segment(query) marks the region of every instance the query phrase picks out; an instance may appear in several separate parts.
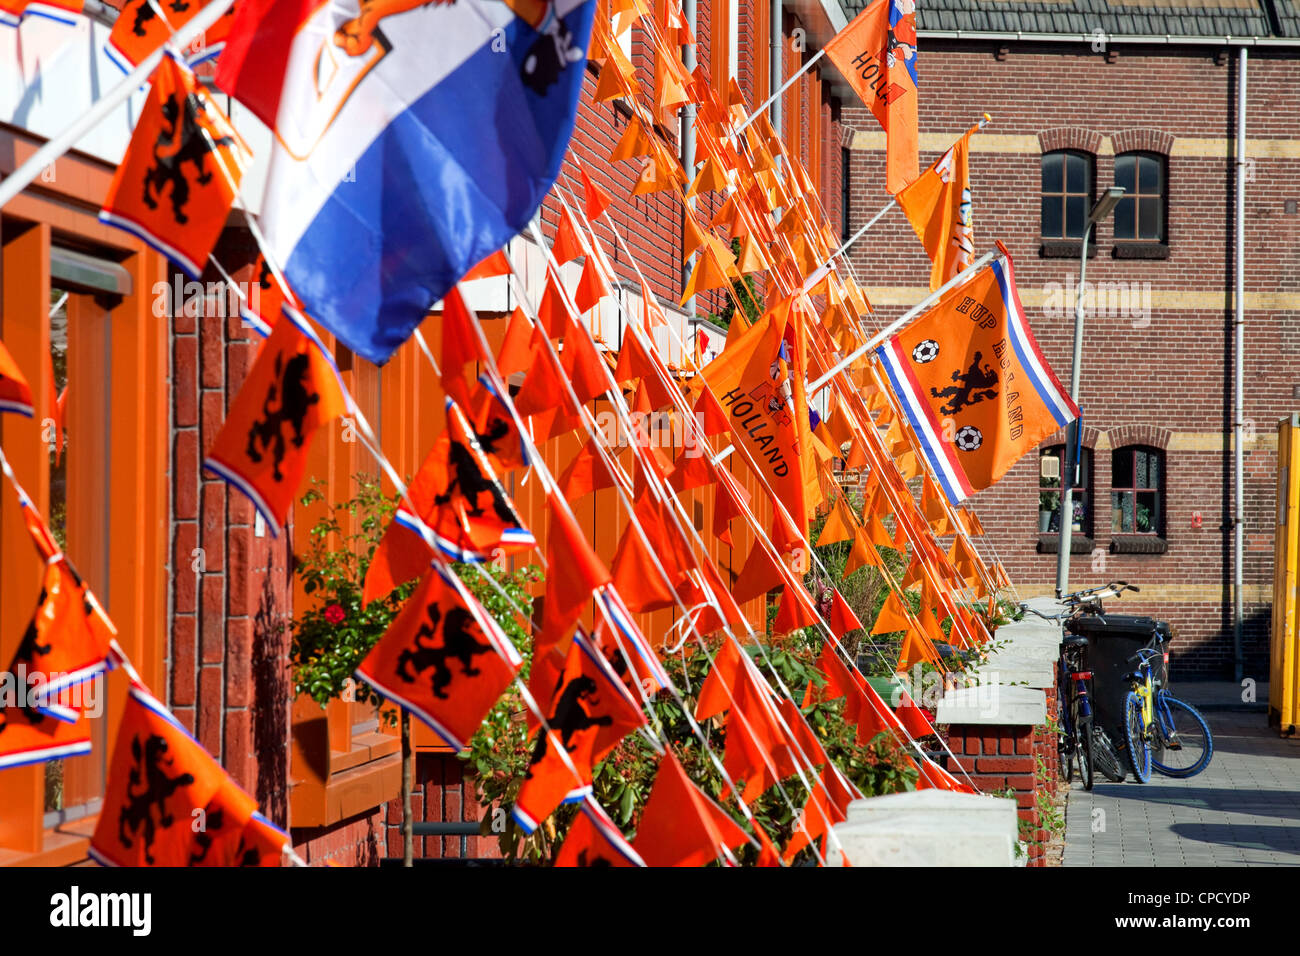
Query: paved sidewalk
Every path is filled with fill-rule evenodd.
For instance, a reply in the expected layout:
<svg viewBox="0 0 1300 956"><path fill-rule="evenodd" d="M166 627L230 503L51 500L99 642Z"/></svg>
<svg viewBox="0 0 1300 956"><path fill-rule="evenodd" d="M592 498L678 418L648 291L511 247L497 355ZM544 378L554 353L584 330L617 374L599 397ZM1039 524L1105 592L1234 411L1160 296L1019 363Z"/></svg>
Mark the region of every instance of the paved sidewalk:
<svg viewBox="0 0 1300 956"><path fill-rule="evenodd" d="M1131 773L1124 783L1113 784L1099 774L1092 793L1084 792L1076 779L1068 796L1064 866L1205 866L1300 865L1300 739L1281 739L1267 724L1266 713L1259 709L1216 709L1206 687L1181 683L1170 689L1202 709L1214 736L1215 752L1210 768L1188 780L1174 780L1154 773L1148 785L1134 784Z"/></svg>

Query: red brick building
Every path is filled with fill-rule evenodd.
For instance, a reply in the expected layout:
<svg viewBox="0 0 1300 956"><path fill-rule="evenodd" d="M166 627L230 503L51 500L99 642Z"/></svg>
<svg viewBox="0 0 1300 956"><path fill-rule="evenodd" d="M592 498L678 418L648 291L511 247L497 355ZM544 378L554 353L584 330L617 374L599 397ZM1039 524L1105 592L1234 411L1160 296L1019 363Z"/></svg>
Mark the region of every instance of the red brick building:
<svg viewBox="0 0 1300 956"><path fill-rule="evenodd" d="M278 538L270 534L247 500L200 466L253 362L259 339L240 322L216 272L188 285L161 257L127 234L99 224L95 219L130 134L131 115L124 109L0 212L0 337L29 376L38 405L34 421L0 415L0 442L43 515L63 513L68 552L130 640L125 648L147 684L278 824L290 827L297 852L310 863L372 864L401 854L399 739L379 724L374 709L339 700L324 710L308 698L293 699L287 624L312 601L292 572L316 514L300 507ZM111 16L70 25L32 19L0 37L0 176L8 174L121 74L99 55ZM81 861L99 811L113 728L122 713L124 690L110 677L108 706L96 724L94 752L59 764L7 770L0 792L0 864ZM621 103L591 104L600 67L591 64L571 153L559 184L572 197L580 161L594 181L614 195L613 220L685 340L693 320L678 305L682 292L682 206L666 192L628 198L641 167L608 159L630 115ZM792 2L777 6L779 70L772 70L773 8L745 0L704 0L694 6L695 55L721 91L734 76L752 109L848 20L838 3ZM413 474L444 424L437 378L414 348L405 348L382 369L335 349L343 376L399 473ZM833 221L839 221L843 129L839 121L844 93L832 72L805 75L780 99L780 128L817 181ZM417 727L414 815L429 823L478 821L482 812L461 760ZM2 491L0 510L0 657L11 658L40 583L13 494ZM350 498L356 473L377 475L376 464L337 422L314 440L309 469L332 501ZM491 856L496 839L455 833L417 838L415 856ZM215 254L236 281L251 284L254 249L236 214ZM68 385L68 448L57 468L41 425L53 415L53 394ZM644 84L652 85L656 64L640 25L620 38ZM602 225L600 236L631 299L641 294L626 254ZM473 304L486 319L509 312L505 288L482 283ZM527 241L514 244L531 295L540 295ZM618 343L617 317L601 313L592 327L611 347ZM256 150L259 132L233 103L229 110ZM552 236L560 203L552 197L542 210L542 230ZM680 147L679 118L665 114L658 131ZM721 307L717 293L699 297L699 315ZM596 534L595 504L579 516L588 534ZM542 511L520 494L525 521ZM550 467L558 474L568 450L556 448ZM47 318L45 308L65 291L70 298ZM244 192L255 212L257 186ZM426 333L437 343L435 314Z"/></svg>
<svg viewBox="0 0 1300 956"><path fill-rule="evenodd" d="M1276 422L1300 403L1294 359L1300 345L1300 34L1296 5L1286 0L1195 5L1084 0L1059 4L940 0L919 6L922 166L931 161L987 110L994 122L972 140L970 167L976 241L981 253L1001 238L1015 258L1019 290L1036 336L1061 380L1068 383L1082 226L1090 205L1114 182L1129 190L1113 216L1096 228L1089 252L1081 388L1085 481L1070 570L1070 589L1122 578L1142 586L1141 595L1126 595L1121 609L1168 619L1179 629L1173 652L1174 676L1233 676L1234 356L1235 137L1239 57L1246 55L1244 418L1244 677L1267 680L1275 512ZM1033 455L972 501L1022 598L1052 592L1056 577L1056 524L1040 525L1040 490L1052 494ZM928 260L900 211L893 210L854 247L851 256L883 323L924 297ZM851 176L851 233L883 206L883 139L869 113L857 106L842 112ZM1041 449L1055 455L1063 435Z"/></svg>

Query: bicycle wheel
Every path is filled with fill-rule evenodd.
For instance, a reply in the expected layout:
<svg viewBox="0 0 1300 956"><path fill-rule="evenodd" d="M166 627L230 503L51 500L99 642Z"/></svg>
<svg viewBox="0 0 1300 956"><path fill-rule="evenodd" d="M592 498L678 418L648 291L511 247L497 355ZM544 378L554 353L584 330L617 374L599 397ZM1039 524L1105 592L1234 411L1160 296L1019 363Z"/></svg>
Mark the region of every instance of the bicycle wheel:
<svg viewBox="0 0 1300 956"><path fill-rule="evenodd" d="M1085 791L1092 791L1094 782L1094 771L1092 721L1091 717L1083 717L1079 722L1076 729L1076 738L1075 753L1077 757L1082 784Z"/></svg>
<svg viewBox="0 0 1300 956"><path fill-rule="evenodd" d="M1213 740L1207 722L1194 707L1161 691L1156 699L1156 734L1160 747L1152 756L1152 766L1160 773L1173 778L1187 778L1202 772L1209 764L1213 756Z"/></svg>
<svg viewBox="0 0 1300 956"><path fill-rule="evenodd" d="M1073 742L1063 733L1059 733L1058 738L1058 768L1060 780L1068 784L1072 781L1073 763Z"/></svg>
<svg viewBox="0 0 1300 956"><path fill-rule="evenodd" d="M1123 764L1108 735L1103 729L1094 725L1092 729L1093 743L1092 757L1095 769L1099 771L1109 780L1113 782L1122 782L1126 776Z"/></svg>
<svg viewBox="0 0 1300 956"><path fill-rule="evenodd" d="M1144 724L1141 699L1136 692L1130 691L1125 700L1125 715L1126 747L1130 766L1138 783L1149 782L1151 770L1151 751Z"/></svg>

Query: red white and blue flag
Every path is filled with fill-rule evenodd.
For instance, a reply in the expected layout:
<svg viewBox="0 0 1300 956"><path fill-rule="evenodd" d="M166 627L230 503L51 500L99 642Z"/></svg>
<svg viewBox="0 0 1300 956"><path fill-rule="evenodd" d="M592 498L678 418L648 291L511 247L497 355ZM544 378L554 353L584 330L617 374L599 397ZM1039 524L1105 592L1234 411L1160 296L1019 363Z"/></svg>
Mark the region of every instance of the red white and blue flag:
<svg viewBox="0 0 1300 956"><path fill-rule="evenodd" d="M319 0L245 0L219 62L217 83L275 130L262 218L267 245L306 310L355 352L376 363L385 362L457 280L527 225L558 173L569 141L583 79L594 1L586 0L396 0L330 3Z"/></svg>
<svg viewBox="0 0 1300 956"><path fill-rule="evenodd" d="M1031 332L1015 286L1012 260L1005 254L946 293L928 312L878 348L876 354L945 495L955 504L994 483L1039 442L1079 416L1079 410L1052 371Z"/></svg>

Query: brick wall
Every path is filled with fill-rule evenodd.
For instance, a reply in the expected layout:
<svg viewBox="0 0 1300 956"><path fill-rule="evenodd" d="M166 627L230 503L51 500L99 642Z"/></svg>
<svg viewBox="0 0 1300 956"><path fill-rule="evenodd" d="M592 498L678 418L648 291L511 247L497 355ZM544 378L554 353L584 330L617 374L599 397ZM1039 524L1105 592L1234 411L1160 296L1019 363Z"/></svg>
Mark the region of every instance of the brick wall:
<svg viewBox="0 0 1300 956"><path fill-rule="evenodd" d="M464 773L465 763L453 754L417 753L414 766L412 796L412 815L415 822L478 822L484 814L477 797L473 778ZM414 837L413 855L415 859L432 858L498 859L502 857L496 836L422 836ZM397 799L386 804L384 831L386 858L399 860L403 859L402 816L402 801Z"/></svg>
<svg viewBox="0 0 1300 956"><path fill-rule="evenodd" d="M287 817L287 754L290 682L287 670L288 637L285 628L290 612L288 532L277 538L256 531L251 503L201 467L204 452L212 446L230 404L251 367L258 343L237 317L222 318L223 303L210 298L202 308L171 310L171 370L173 432L171 458L173 509L171 524L171 628L167 663L167 702L177 717L259 803L268 817L283 825ZM230 241L217 251L221 262L239 263L242 251ZM237 281L249 278L245 269L235 274ZM184 301L196 302L181 285Z"/></svg>
<svg viewBox="0 0 1300 956"><path fill-rule="evenodd" d="M1162 151L1168 156L1168 259L1115 259L1112 224L1098 227L1098 254L1088 263L1088 281L1115 284L1087 313L1080 402L1095 452L1093 499L1097 553L1072 558L1070 586L1081 588L1119 577L1141 585L1143 594L1124 598L1123 610L1166 618L1180 630L1173 648L1175 677L1230 674L1232 653L1231 577L1232 539L1232 320L1234 169L1227 149L1234 131L1236 65L1211 47L1190 50L1121 47L1109 58L1074 46L1014 45L1001 60L991 44L930 42L919 60L922 136L950 142L988 109L994 122L975 139L970 160L977 244L981 252L1002 238L1016 259L1017 280L1033 331L1061 380L1069 382L1074 288L1079 258L1043 258L1039 233L1040 155L1045 150L1069 148L1095 152L1096 192L1113 183L1114 153L1131 149ZM1294 185L1300 164L1284 141L1300 138L1300 60L1292 53L1250 54L1245 286L1247 293L1245 417L1259 440L1246 446L1245 471L1246 675L1266 674L1276 459L1273 437L1276 420L1294 410L1300 315L1300 215L1285 213L1285 200L1300 198ZM1156 432L1166 450L1166 553L1111 554L1110 457L1114 448ZM972 501L1022 595L1048 593L1055 579L1056 555L1037 550L1037 455L1029 455L996 486ZM922 296L928 261L901 213L889 213L853 250L854 268L875 291L880 324ZM853 229L887 203L877 125L864 108L845 108L844 125L859 131L852 154ZM922 148L922 166L938 155Z"/></svg>

